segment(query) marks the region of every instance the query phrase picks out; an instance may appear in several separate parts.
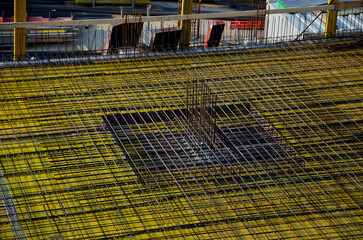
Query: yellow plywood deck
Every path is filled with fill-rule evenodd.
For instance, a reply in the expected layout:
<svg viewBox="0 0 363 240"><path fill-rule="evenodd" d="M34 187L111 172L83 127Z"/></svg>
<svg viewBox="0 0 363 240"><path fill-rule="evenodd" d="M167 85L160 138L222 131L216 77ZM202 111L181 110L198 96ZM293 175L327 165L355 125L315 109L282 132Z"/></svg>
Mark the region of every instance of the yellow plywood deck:
<svg viewBox="0 0 363 240"><path fill-rule="evenodd" d="M3 223L7 223L8 221L8 220L4 206L0 201L0 222ZM10 225L6 224L2 224L0 228L0 231L3 232L11 232Z"/></svg>
<svg viewBox="0 0 363 240"><path fill-rule="evenodd" d="M111 60L69 65L65 61L52 65L32 64L26 67L2 68L0 75L0 168L6 179L19 213L19 222L29 239L45 239L59 233L67 239L116 239L121 238L144 239L278 239L345 239L362 237L362 191L361 184L362 168L363 50L352 42L300 46L200 53L121 60ZM143 184L104 122L103 116L131 112L175 109L184 107L186 82L191 79L207 79L213 92L218 95L218 105L243 102L252 104L296 152L304 164L296 166L284 161L263 164L242 164L234 181L218 182L214 176L236 174L232 168L224 169L226 173L212 172L207 169L174 172L154 180L157 184ZM164 131L165 125L139 123L131 127L141 133L153 133ZM0 239L11 239L11 227L2 216L0 207ZM248 118L223 117L218 121L243 122L253 121Z"/></svg>

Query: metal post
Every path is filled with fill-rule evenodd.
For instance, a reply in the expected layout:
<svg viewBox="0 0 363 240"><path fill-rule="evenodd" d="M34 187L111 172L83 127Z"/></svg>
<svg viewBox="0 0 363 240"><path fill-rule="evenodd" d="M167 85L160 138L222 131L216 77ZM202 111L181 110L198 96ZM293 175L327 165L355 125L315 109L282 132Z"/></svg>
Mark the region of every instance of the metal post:
<svg viewBox="0 0 363 240"><path fill-rule="evenodd" d="M327 16L325 30L325 37L331 37L335 36L336 31L337 19L337 10L328 10L327 12ZM328 3L330 5L334 5L340 1L338 0L329 0Z"/></svg>
<svg viewBox="0 0 363 240"><path fill-rule="evenodd" d="M149 5L147 5L147 15L149 18L151 11L151 6L152 8L151 4ZM150 22L148 22L147 24L147 28L149 31L150 27Z"/></svg>
<svg viewBox="0 0 363 240"><path fill-rule="evenodd" d="M15 61L18 60L22 60L25 58L26 38L26 29L24 28L14 28L14 54L13 58ZM14 22L26 22L26 0L14 0Z"/></svg>
<svg viewBox="0 0 363 240"><path fill-rule="evenodd" d="M191 20L182 20L181 23L181 27L182 31L181 34L180 47L181 49L186 48L190 47L189 46L191 34ZM182 8L181 15L192 14L193 0L183 0L182 3Z"/></svg>
<svg viewBox="0 0 363 240"><path fill-rule="evenodd" d="M92 8L95 8L96 2L96 0L92 0Z"/></svg>

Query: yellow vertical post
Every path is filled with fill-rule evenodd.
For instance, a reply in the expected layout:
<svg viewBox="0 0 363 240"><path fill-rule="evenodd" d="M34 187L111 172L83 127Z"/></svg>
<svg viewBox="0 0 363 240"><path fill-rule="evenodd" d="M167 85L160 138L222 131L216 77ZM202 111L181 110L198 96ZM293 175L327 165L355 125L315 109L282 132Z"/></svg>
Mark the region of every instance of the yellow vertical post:
<svg viewBox="0 0 363 240"><path fill-rule="evenodd" d="M325 37L331 37L335 36L336 31L337 19L338 14L337 10L333 9L335 10L328 10L327 13L326 23L325 32ZM328 4L330 5L334 5L340 1L338 0L328 0Z"/></svg>
<svg viewBox="0 0 363 240"><path fill-rule="evenodd" d="M25 58L26 38L26 29L24 28L14 28L14 54L13 59L16 60L21 60ZM26 22L26 0L14 0L14 22Z"/></svg>
<svg viewBox="0 0 363 240"><path fill-rule="evenodd" d="M191 20L182 20L181 23L181 30L180 48L184 49L189 47L190 40L191 34ZM194 0L182 0L182 6L181 15L191 14L192 13L193 1Z"/></svg>

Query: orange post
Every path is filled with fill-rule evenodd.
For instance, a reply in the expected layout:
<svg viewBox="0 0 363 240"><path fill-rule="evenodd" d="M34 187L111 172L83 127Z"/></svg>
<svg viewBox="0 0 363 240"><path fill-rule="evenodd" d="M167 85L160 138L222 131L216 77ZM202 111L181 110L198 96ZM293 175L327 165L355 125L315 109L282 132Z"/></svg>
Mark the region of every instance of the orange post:
<svg viewBox="0 0 363 240"><path fill-rule="evenodd" d="M325 37L334 37L336 32L337 19L338 11L336 10L328 10L327 13L326 23L325 32ZM329 0L328 3L330 5L334 5L338 3L340 1L338 0Z"/></svg>
<svg viewBox="0 0 363 240"><path fill-rule="evenodd" d="M24 28L14 28L14 54L13 59L16 60L21 60L25 59L26 38L26 29ZM14 0L14 22L26 22L26 0Z"/></svg>
<svg viewBox="0 0 363 240"><path fill-rule="evenodd" d="M182 20L181 23L181 31L180 48L188 48L189 46L191 35L191 20ZM181 15L191 14L192 12L193 4L193 0L183 0L182 3L182 8Z"/></svg>

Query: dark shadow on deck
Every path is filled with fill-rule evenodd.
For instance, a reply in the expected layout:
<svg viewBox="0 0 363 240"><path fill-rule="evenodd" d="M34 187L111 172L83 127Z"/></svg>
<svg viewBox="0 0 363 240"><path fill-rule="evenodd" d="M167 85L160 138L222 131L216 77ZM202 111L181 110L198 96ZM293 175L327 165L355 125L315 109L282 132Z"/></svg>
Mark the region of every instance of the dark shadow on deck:
<svg viewBox="0 0 363 240"><path fill-rule="evenodd" d="M261 167L261 166L296 163L297 157L281 137L261 116L254 107L246 104L215 106L215 111L219 119L229 116L234 116L234 122L216 124L214 140L210 141L214 136L208 136L208 132L199 133L204 136L202 140L185 119L186 109L132 113L111 115L104 116L104 120L110 131L115 138L133 169L138 176L141 182L151 184L158 181L172 177L182 178L183 180L192 179L197 172L207 174L214 175L212 180L223 181L227 179L240 178L246 167ZM243 114L256 123L242 123L239 119ZM182 177L183 173L189 177Z"/></svg>

